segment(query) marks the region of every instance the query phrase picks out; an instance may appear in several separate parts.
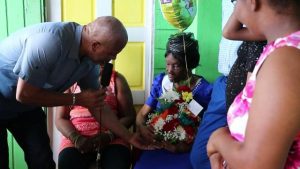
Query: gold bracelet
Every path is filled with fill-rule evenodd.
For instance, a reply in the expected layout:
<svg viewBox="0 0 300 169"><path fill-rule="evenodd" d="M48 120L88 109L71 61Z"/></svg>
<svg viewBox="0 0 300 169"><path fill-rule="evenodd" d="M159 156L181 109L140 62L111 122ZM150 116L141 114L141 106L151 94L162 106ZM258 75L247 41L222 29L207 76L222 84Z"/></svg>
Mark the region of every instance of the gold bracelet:
<svg viewBox="0 0 300 169"><path fill-rule="evenodd" d="M108 134L109 138L110 138L110 142L112 142L113 141L115 137L113 133L109 130L105 133Z"/></svg>
<svg viewBox="0 0 300 169"><path fill-rule="evenodd" d="M75 93L72 93L72 106L74 106L76 102L76 97Z"/></svg>
<svg viewBox="0 0 300 169"><path fill-rule="evenodd" d="M75 145L81 135L76 132L77 131L73 131L73 133L72 131L68 138L71 142Z"/></svg>

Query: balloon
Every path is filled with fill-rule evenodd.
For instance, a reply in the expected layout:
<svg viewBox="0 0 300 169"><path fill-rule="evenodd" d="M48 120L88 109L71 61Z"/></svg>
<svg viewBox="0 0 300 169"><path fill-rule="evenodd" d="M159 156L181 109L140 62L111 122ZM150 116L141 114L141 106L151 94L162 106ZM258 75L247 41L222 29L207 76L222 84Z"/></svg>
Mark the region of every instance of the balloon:
<svg viewBox="0 0 300 169"><path fill-rule="evenodd" d="M196 1L198 0L160 0L160 5L163 16L170 24L182 31L189 27L191 23L192 23L197 11L196 6Z"/></svg>

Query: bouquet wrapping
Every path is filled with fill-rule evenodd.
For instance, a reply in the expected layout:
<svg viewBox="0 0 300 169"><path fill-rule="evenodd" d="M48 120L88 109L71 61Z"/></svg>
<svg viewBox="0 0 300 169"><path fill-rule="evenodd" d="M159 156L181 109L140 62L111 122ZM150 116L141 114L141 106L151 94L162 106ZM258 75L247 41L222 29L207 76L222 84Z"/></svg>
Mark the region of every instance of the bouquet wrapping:
<svg viewBox="0 0 300 169"><path fill-rule="evenodd" d="M180 142L184 142L188 144L193 141L200 121L199 117L194 115L188 108L188 104L193 98L191 89L187 86L179 86L178 88L168 91L162 94L158 99L161 105L161 107L148 115L148 120L146 121L146 125L151 127L154 129L154 133L157 141L164 141L168 142L172 144L176 144Z"/></svg>

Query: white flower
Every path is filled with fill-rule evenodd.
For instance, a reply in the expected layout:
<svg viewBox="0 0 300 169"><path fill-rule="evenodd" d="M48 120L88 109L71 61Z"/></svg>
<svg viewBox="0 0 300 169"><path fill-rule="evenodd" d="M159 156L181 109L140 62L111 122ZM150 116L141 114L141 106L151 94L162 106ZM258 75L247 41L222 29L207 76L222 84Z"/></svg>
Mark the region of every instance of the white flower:
<svg viewBox="0 0 300 169"><path fill-rule="evenodd" d="M175 133L170 131L165 131L163 132L164 140L165 141L177 139L177 137Z"/></svg>
<svg viewBox="0 0 300 169"><path fill-rule="evenodd" d="M173 119L173 115L167 115L166 120L166 122L168 122L172 120Z"/></svg>
<svg viewBox="0 0 300 169"><path fill-rule="evenodd" d="M175 114L173 115L174 119L178 118L178 114Z"/></svg>
<svg viewBox="0 0 300 169"><path fill-rule="evenodd" d="M186 132L182 126L177 126L177 127L174 131L175 134L176 132L178 140L182 141L185 140L186 136Z"/></svg>
<svg viewBox="0 0 300 169"><path fill-rule="evenodd" d="M155 131L159 131L163 129L164 124L165 126L165 121L161 118L159 118L156 123L155 122L154 129Z"/></svg>
<svg viewBox="0 0 300 169"><path fill-rule="evenodd" d="M175 91L171 90L170 91L166 91L168 92L162 94L159 98L159 99L163 99L167 101L168 102L172 102L179 99L180 95Z"/></svg>
<svg viewBox="0 0 300 169"><path fill-rule="evenodd" d="M186 102L181 102L183 103L178 103L179 111L180 112L184 112L188 105Z"/></svg>

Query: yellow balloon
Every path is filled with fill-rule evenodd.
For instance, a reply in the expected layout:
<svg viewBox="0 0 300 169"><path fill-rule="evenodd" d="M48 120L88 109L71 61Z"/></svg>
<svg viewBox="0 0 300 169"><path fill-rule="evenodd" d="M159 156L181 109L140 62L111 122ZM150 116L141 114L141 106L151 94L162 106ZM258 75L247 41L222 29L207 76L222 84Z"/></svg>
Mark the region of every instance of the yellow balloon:
<svg viewBox="0 0 300 169"><path fill-rule="evenodd" d="M197 10L196 5L197 7L196 2L198 0L160 0L160 5L163 16L170 24L177 28L181 31L183 31L191 25L196 14Z"/></svg>

